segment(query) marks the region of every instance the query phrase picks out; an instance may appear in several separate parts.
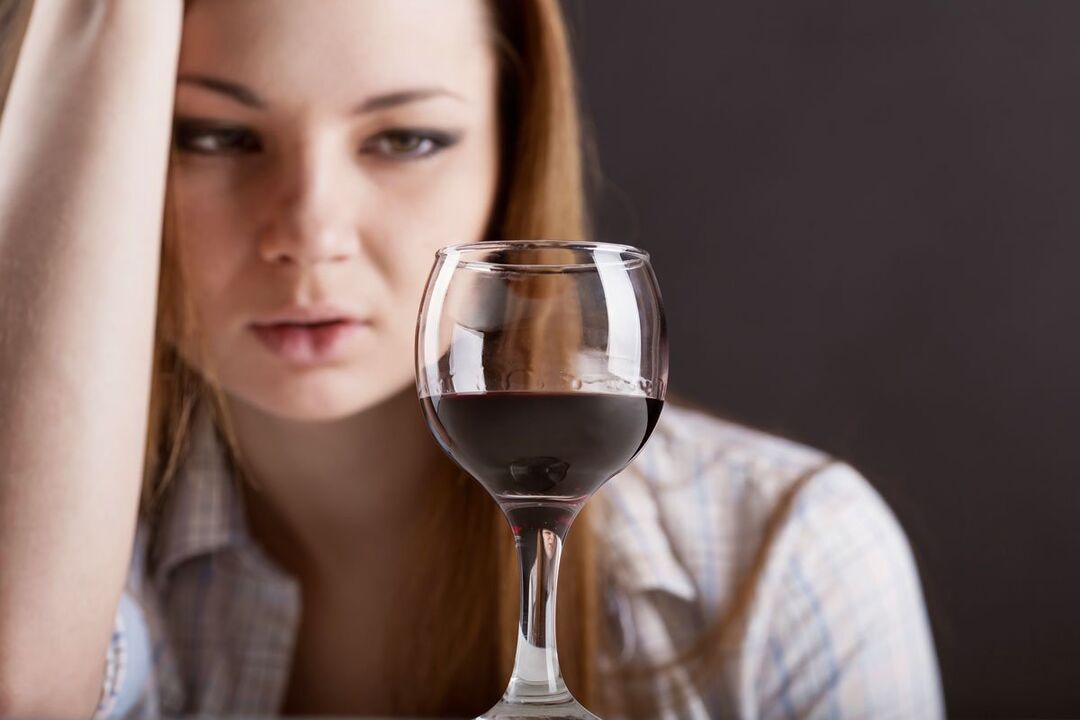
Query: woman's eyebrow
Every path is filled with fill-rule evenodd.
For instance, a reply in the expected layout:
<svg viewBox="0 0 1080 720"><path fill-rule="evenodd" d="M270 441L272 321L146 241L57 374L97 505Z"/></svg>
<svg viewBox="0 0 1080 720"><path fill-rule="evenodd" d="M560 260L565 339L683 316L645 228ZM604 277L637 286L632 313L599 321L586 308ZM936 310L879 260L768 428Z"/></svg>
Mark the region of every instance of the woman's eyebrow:
<svg viewBox="0 0 1080 720"><path fill-rule="evenodd" d="M439 97L447 97L464 102L464 98L455 93L439 87L398 90L379 94L366 99L352 108L352 114L365 114L423 100ZM248 107L262 110L267 108L267 104L255 92L241 84L220 78L204 75L182 75L177 78L177 84L191 84L226 96Z"/></svg>
<svg viewBox="0 0 1080 720"><path fill-rule="evenodd" d="M253 91L238 83L214 77L203 75L182 75L177 78L177 84L191 84L225 95L242 104L257 109L265 109L266 105Z"/></svg>

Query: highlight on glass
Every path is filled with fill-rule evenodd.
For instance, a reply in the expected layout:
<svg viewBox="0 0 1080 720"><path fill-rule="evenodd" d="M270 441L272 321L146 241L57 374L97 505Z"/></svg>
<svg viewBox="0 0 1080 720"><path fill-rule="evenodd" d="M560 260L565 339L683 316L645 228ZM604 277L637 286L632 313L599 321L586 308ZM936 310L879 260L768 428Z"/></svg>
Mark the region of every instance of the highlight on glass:
<svg viewBox="0 0 1080 720"><path fill-rule="evenodd" d="M592 242L514 241L454 245L438 250L420 308L416 337L417 389L428 425L443 450L493 496L513 529L520 564L522 595L515 667L503 699L481 718L596 718L569 693L560 671L555 637L555 601L561 549L576 516L595 491L630 463L647 441L663 408L668 370L666 326L660 293L647 253L631 246Z"/></svg>

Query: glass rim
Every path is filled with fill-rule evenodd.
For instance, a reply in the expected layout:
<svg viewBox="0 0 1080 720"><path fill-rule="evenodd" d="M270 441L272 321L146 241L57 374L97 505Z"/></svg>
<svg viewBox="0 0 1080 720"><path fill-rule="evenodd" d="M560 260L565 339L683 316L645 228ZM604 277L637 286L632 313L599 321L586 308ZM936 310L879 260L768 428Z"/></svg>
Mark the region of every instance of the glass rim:
<svg viewBox="0 0 1080 720"><path fill-rule="evenodd" d="M584 269L605 265L616 265L623 266L650 262L650 256L647 251L630 245L593 241L539 240L494 241L495 240L454 244L443 247L436 251L436 259L451 259L476 251L493 251L501 249L525 248L583 250L598 250L630 255L631 257L597 263L593 262L571 263L505 263L482 260L463 259L461 265L470 268L497 271L549 271Z"/></svg>

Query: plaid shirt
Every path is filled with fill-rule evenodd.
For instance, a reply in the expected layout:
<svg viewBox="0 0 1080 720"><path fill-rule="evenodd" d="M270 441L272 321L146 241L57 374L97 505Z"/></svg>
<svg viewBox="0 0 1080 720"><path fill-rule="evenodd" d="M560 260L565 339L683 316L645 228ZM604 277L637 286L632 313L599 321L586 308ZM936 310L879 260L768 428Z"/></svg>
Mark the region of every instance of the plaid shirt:
<svg viewBox="0 0 1080 720"><path fill-rule="evenodd" d="M614 581L606 599L621 638L622 656L604 661L663 661L686 644L707 620L726 608L748 577L750 599L724 643L724 661L703 694L680 669L650 679L659 698L683 697L682 703L663 712L663 718L940 718L944 714L937 664L913 558L902 531L883 501L856 471L813 450L669 404L643 453L592 499ZM118 611L97 718L130 718L180 714L277 715L284 699L300 617L300 587L264 554L246 530L241 497L227 468L221 443L205 412L199 416L192 449L170 495L151 544L149 528L140 523L128 581Z"/></svg>

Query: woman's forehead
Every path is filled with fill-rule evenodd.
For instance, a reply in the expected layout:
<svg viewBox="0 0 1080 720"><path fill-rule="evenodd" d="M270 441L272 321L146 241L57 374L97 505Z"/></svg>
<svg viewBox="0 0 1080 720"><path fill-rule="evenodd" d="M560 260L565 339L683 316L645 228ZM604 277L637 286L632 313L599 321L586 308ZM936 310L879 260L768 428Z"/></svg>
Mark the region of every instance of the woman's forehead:
<svg viewBox="0 0 1080 720"><path fill-rule="evenodd" d="M350 106L362 97L407 87L441 87L464 97L489 91L494 57L483 0L318 0L312 3L295 0L193 0L186 11L179 74L210 75L245 84L272 104L276 96L288 102L313 92L322 100Z"/></svg>

